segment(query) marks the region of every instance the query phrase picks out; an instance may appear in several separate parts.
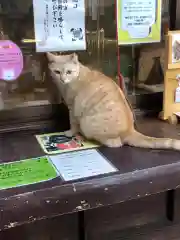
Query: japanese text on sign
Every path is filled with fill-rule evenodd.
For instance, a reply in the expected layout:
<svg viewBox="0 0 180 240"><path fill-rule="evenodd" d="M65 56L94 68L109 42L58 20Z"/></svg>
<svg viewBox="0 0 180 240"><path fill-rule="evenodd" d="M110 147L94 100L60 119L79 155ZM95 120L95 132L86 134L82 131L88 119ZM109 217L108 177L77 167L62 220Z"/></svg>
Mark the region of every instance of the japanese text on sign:
<svg viewBox="0 0 180 240"><path fill-rule="evenodd" d="M131 36L136 38L139 37L147 37L149 33L149 29L151 25L155 23L156 13L156 0L143 0L139 1L129 0L123 0L122 11L122 29L124 30L128 30ZM142 29L137 29L140 27Z"/></svg>
<svg viewBox="0 0 180 240"><path fill-rule="evenodd" d="M36 41L36 49L38 52L57 51L80 50L86 50L85 33L85 11L84 0L44 0L44 2L36 0L33 0L34 12L35 33ZM42 24L45 26L42 28ZM42 11L44 7L44 12Z"/></svg>
<svg viewBox="0 0 180 240"><path fill-rule="evenodd" d="M159 42L161 38L161 10L162 0L117 0L117 16L118 38L118 44L123 45L129 44L146 43L155 42Z"/></svg>

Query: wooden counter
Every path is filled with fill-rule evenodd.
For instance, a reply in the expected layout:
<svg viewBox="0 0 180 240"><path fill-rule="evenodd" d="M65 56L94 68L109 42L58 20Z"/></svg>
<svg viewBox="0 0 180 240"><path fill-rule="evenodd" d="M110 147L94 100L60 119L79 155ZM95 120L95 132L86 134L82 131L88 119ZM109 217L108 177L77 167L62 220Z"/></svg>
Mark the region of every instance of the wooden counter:
<svg viewBox="0 0 180 240"><path fill-rule="evenodd" d="M132 199L136 199L177 188L180 183L180 153L173 151L141 149L125 146L122 148L116 149L112 149L101 147L100 150L119 170L117 173L113 174L70 182L64 182L59 178L47 182L0 191L0 203L1 213L0 230L7 229L28 223L43 219L47 219L56 216L110 205L126 201ZM44 154L34 136L38 131L21 131L19 132L1 134L0 139L0 156L1 162L5 162L34 157L42 156ZM171 126L162 122L149 119L148 121L144 120L138 123L138 128L144 133L160 137L164 136L180 138L178 135L178 127ZM47 131L44 128L43 132Z"/></svg>

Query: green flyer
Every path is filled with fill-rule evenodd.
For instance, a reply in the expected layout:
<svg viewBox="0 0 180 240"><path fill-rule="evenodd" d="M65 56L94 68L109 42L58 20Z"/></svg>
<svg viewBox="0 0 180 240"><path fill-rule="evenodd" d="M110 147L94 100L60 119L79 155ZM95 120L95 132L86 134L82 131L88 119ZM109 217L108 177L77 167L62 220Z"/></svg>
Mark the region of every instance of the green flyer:
<svg viewBox="0 0 180 240"><path fill-rule="evenodd" d="M117 0L117 19L118 43L119 45L136 44L145 43L160 42L161 36L161 8L162 0L145 0L141 1L127 0Z"/></svg>
<svg viewBox="0 0 180 240"><path fill-rule="evenodd" d="M51 163L46 156L45 156L37 158L27 159L20 161L13 162L0 164L0 190L4 189L16 187L20 186L33 184L41 182L50 180L56 178L58 174L57 173L54 167Z"/></svg>

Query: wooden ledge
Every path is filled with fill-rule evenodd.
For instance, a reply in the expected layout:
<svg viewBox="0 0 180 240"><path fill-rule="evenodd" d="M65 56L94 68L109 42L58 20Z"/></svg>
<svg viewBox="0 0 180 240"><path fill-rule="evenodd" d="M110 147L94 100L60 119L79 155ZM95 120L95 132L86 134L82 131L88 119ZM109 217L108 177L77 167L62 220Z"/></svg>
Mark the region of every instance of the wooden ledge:
<svg viewBox="0 0 180 240"><path fill-rule="evenodd" d="M162 192L179 187L180 181L180 153L173 151L154 150L135 148L125 146L122 148L116 149L100 148L100 150L119 170L117 173L108 175L95 177L79 181L69 182L63 182L59 177L51 181L22 187L0 191L0 206L1 213L0 230L11 228L20 225L51 217L109 205ZM5 133L0 136L0 159L4 162L13 161L32 157L36 157L44 155L37 142L34 136L35 131L30 130L26 132L22 131L11 133ZM147 121L143 120L137 124L139 129L144 133L154 136L178 137L178 126L175 127L159 121L151 120Z"/></svg>

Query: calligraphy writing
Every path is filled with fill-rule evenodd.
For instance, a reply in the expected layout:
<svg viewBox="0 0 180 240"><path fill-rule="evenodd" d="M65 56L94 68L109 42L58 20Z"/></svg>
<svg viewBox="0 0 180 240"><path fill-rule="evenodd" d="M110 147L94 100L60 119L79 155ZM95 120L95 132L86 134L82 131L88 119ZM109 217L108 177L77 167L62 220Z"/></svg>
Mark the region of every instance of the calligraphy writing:
<svg viewBox="0 0 180 240"><path fill-rule="evenodd" d="M44 23L44 29L45 35L45 39L46 41L49 34L49 23L48 18L49 20L49 15L48 4L46 4L46 9Z"/></svg>
<svg viewBox="0 0 180 240"><path fill-rule="evenodd" d="M73 4L73 8L78 8L78 0L72 0Z"/></svg>
<svg viewBox="0 0 180 240"><path fill-rule="evenodd" d="M130 0L126 2L125 2L123 7L124 11L124 18L127 27L140 26L150 26L154 21L155 20L153 14L152 14L154 7L154 3L155 2L146 0L147 1L136 1Z"/></svg>
<svg viewBox="0 0 180 240"><path fill-rule="evenodd" d="M85 0L47 0L43 1L37 0L33 0L34 22L35 33L36 45L36 52L60 51L86 50L85 27Z"/></svg>

